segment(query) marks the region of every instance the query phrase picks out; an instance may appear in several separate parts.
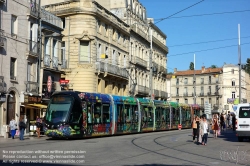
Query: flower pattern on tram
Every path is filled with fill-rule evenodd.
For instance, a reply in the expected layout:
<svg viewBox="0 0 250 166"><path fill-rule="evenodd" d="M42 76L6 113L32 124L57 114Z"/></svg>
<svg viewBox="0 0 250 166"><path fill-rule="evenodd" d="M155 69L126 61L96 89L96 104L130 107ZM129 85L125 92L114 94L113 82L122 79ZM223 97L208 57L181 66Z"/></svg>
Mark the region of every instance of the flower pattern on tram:
<svg viewBox="0 0 250 166"><path fill-rule="evenodd" d="M50 137L66 137L71 136L74 132L74 130L68 125L64 125L66 126L60 126L58 129L54 130L48 129L45 131L45 135L49 136Z"/></svg>

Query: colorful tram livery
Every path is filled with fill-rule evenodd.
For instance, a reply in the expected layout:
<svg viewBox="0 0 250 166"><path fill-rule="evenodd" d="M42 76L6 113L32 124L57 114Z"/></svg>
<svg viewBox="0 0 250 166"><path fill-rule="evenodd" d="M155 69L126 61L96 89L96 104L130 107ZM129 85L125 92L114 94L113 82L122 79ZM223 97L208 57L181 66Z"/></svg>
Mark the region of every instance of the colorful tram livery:
<svg viewBox="0 0 250 166"><path fill-rule="evenodd" d="M54 93L52 96L48 106L45 118L45 124L44 128L45 134L49 137L63 137L67 138L72 137L88 137L123 134L130 133L136 133L166 130L178 129L178 125L181 124L183 128L191 128L191 105L174 102L170 102L155 100L151 100L147 99L103 94L83 92L63 91Z"/></svg>

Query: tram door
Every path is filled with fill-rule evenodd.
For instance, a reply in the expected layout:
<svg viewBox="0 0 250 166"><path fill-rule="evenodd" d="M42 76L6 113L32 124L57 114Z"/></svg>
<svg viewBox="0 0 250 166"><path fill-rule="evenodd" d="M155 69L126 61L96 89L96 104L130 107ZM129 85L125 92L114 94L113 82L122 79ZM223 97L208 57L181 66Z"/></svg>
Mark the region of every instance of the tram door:
<svg viewBox="0 0 250 166"><path fill-rule="evenodd" d="M168 107L166 108L164 108L164 112L166 123L166 129L169 129L170 127L170 108Z"/></svg>
<svg viewBox="0 0 250 166"><path fill-rule="evenodd" d="M186 109L182 108L181 109L181 121L182 127L185 127L186 123Z"/></svg>
<svg viewBox="0 0 250 166"><path fill-rule="evenodd" d="M161 130L162 128L163 119L162 118L162 108L160 107L156 107L155 110L155 122L156 120L155 125L156 130Z"/></svg>
<svg viewBox="0 0 250 166"><path fill-rule="evenodd" d="M91 136L91 135L93 132L93 115L94 117L93 112L93 105L89 105L91 104L87 105L87 130L86 134L87 136Z"/></svg>
<svg viewBox="0 0 250 166"><path fill-rule="evenodd" d="M123 109L124 111L123 106L122 104L117 104L117 133L123 133L124 123L124 112Z"/></svg>
<svg viewBox="0 0 250 166"><path fill-rule="evenodd" d="M137 118L139 118L138 115L138 106L136 105L131 105L130 109L131 108L132 119L131 120L131 132L136 133L138 132L139 119Z"/></svg>

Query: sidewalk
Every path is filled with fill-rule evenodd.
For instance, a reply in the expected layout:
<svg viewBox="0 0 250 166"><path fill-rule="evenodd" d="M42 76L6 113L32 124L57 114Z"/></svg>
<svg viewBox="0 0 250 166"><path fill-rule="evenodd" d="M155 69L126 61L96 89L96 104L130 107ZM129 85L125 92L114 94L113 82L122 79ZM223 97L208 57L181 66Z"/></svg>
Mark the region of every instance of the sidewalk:
<svg viewBox="0 0 250 166"><path fill-rule="evenodd" d="M24 135L24 139L28 139L37 138L37 135L36 134L32 135L26 134ZM9 140L7 139L12 139L10 135L8 138L6 138L3 136L1 136L0 139L3 140L1 139ZM19 135L15 135L14 139L19 139ZM46 137L46 135L40 135L40 137Z"/></svg>

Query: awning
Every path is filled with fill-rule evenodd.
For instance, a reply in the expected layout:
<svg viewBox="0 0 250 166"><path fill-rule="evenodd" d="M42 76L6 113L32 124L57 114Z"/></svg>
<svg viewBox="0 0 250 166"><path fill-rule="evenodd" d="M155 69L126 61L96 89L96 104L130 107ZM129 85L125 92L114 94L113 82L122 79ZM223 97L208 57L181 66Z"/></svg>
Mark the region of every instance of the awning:
<svg viewBox="0 0 250 166"><path fill-rule="evenodd" d="M40 104L27 104L27 106L37 107L41 109L46 109L48 107L46 105Z"/></svg>

